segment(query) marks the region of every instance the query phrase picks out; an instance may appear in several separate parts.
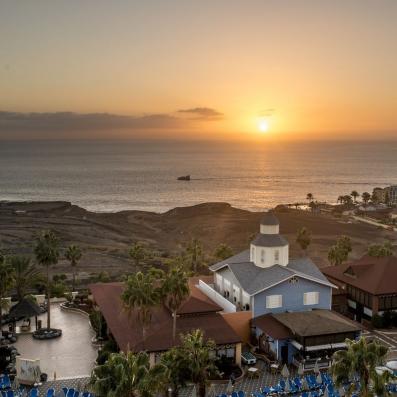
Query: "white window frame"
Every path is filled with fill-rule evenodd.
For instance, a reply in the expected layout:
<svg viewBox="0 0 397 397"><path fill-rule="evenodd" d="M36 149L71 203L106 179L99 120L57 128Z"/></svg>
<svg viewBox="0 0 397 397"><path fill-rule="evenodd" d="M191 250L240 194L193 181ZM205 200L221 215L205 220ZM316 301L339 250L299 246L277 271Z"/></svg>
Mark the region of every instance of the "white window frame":
<svg viewBox="0 0 397 397"><path fill-rule="evenodd" d="M222 290L223 284L223 278L220 274L216 273L215 276L216 280L216 284L220 290Z"/></svg>
<svg viewBox="0 0 397 397"><path fill-rule="evenodd" d="M312 292L307 292L303 294L303 304L306 305L318 305L319 303L319 292L317 291L310 291Z"/></svg>
<svg viewBox="0 0 397 397"><path fill-rule="evenodd" d="M282 300L282 295L270 295L266 296L266 308L269 309L281 308L283 299Z"/></svg>

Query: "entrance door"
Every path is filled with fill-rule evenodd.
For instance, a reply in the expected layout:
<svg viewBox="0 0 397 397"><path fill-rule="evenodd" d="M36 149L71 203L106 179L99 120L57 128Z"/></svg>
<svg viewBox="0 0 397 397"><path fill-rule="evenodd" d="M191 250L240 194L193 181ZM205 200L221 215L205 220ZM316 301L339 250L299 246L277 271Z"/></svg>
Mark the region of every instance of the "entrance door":
<svg viewBox="0 0 397 397"><path fill-rule="evenodd" d="M364 306L361 304L357 302L356 307L356 321L361 323L364 311Z"/></svg>
<svg viewBox="0 0 397 397"><path fill-rule="evenodd" d="M288 364L288 345L283 345L281 348L281 360L283 364Z"/></svg>

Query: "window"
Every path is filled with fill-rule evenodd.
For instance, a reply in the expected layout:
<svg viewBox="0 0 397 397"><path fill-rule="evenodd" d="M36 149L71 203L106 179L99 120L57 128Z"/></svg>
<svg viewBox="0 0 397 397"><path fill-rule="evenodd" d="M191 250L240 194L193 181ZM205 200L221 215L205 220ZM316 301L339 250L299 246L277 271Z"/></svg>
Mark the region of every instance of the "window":
<svg viewBox="0 0 397 397"><path fill-rule="evenodd" d="M270 309L283 307L282 306L282 295L268 295L270 296L266 296L266 308Z"/></svg>
<svg viewBox="0 0 397 397"><path fill-rule="evenodd" d="M275 263L278 264L279 260L279 250L275 250L274 255Z"/></svg>
<svg viewBox="0 0 397 397"><path fill-rule="evenodd" d="M261 251L261 263L264 264L265 262L265 251L263 248Z"/></svg>
<svg viewBox="0 0 397 397"><path fill-rule="evenodd" d="M225 279L224 280L224 295L227 297L231 296L230 295L231 285L230 281L229 281Z"/></svg>
<svg viewBox="0 0 397 397"><path fill-rule="evenodd" d="M319 292L306 292L308 293L304 293L303 300L303 304L306 305L317 305L319 302Z"/></svg>
<svg viewBox="0 0 397 397"><path fill-rule="evenodd" d="M244 290L242 293L242 298L243 306L244 310L250 310L250 297Z"/></svg>
<svg viewBox="0 0 397 397"><path fill-rule="evenodd" d="M216 279L216 284L220 291L221 289L222 291L222 277L221 275L216 273L215 277Z"/></svg>

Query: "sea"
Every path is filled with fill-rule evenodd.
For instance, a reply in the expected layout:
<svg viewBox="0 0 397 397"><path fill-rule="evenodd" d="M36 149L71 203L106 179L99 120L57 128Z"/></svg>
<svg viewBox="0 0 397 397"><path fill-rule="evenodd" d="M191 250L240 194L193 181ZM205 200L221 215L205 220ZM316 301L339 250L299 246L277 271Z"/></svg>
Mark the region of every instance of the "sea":
<svg viewBox="0 0 397 397"><path fill-rule="evenodd" d="M130 209L163 212L176 207L187 206L205 202L227 202L238 208L261 211L282 203L306 202L307 193L311 192L316 200L335 203L339 195L350 194L352 190L372 192L373 187L397 184L397 142L255 142L249 143L231 142L135 141L0 141L0 201L44 201L55 200L68 201L92 211L103 212L113 212ZM178 181L177 177L190 174L191 181Z"/></svg>

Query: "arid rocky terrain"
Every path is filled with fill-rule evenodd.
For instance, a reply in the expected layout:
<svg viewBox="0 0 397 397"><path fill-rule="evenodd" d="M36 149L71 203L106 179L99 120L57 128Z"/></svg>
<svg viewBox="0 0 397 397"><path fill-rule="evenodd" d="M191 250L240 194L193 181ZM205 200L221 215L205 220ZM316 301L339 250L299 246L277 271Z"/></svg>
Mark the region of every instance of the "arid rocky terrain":
<svg viewBox="0 0 397 397"><path fill-rule="evenodd" d="M246 249L250 236L258 231L261 214L234 208L226 203L206 203L190 207L177 208L161 214L139 211L126 211L115 213L94 213L66 202L27 202L15 203L1 202L0 207L0 247L14 253L31 253L35 234L44 229L52 229L58 236L63 247L73 243L81 246L84 252L78 269L87 273L105 270L112 274L122 272L131 265L128 255L129 246L136 241L144 242L157 253L168 255L181 251L194 236L202 242L209 255L219 243L229 244L236 251ZM276 211L281 223L281 232L290 240L292 257L302 254L295 241L296 232L300 227L305 226L312 231L312 243L307 252L319 266L327 265L327 251L339 235L346 235L352 238L353 246L352 259L364 253L368 244L375 242L382 242L387 239L396 244L396 233L365 224L335 218L331 215L315 214L306 211L290 210ZM68 272L68 263L62 259L56 268L56 272Z"/></svg>

